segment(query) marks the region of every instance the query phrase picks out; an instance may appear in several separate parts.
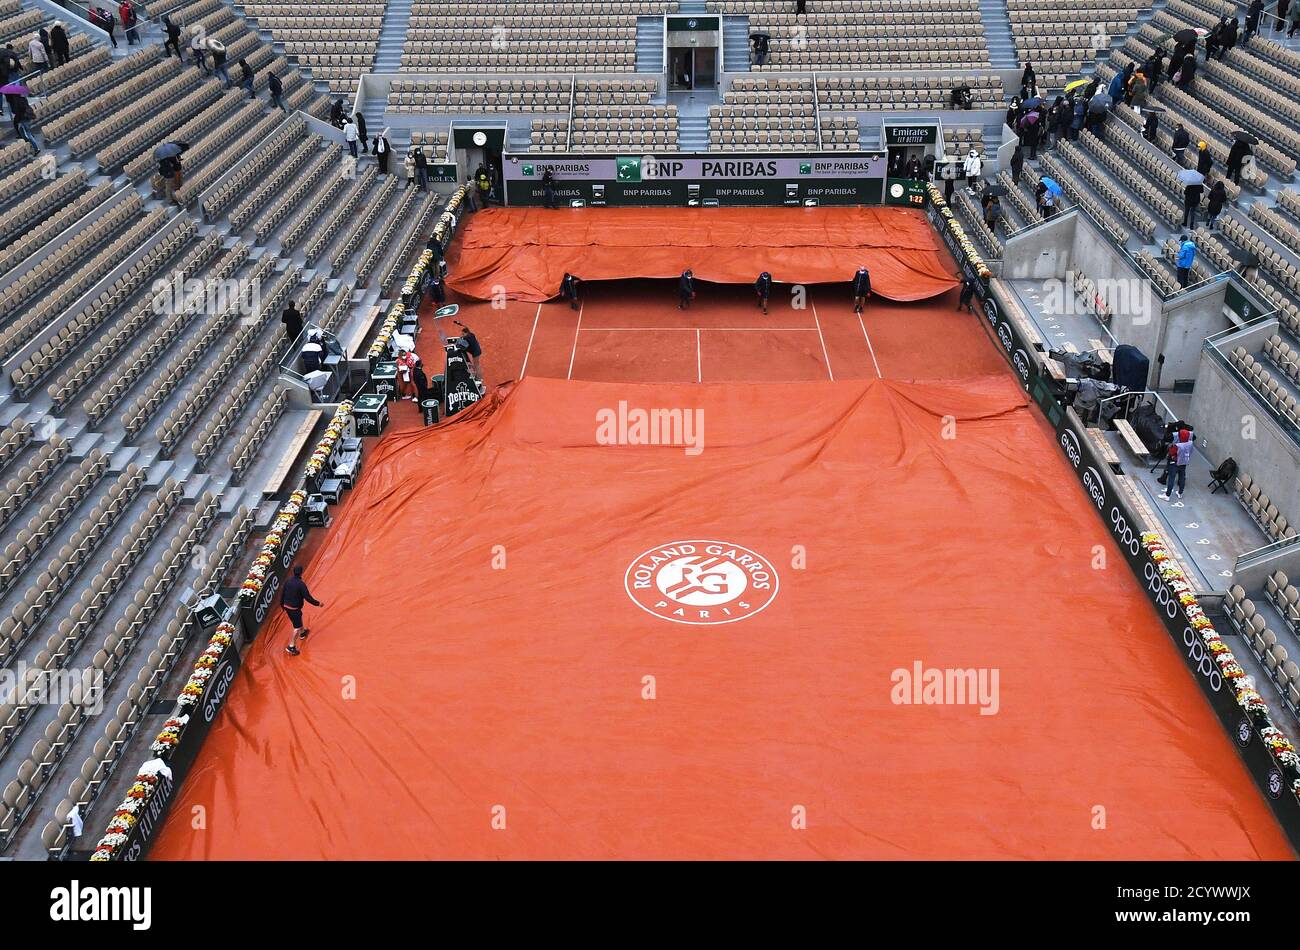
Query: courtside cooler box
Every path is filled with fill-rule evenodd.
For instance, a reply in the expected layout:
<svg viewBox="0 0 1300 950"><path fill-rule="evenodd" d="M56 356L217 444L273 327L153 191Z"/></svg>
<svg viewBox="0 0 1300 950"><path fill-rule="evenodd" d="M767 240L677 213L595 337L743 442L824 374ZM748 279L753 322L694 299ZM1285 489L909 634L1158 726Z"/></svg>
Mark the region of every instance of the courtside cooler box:
<svg viewBox="0 0 1300 950"><path fill-rule="evenodd" d="M371 375L371 387L373 393L391 397L396 397L397 366L395 361L381 361L376 363Z"/></svg>
<svg viewBox="0 0 1300 950"><path fill-rule="evenodd" d="M357 427L358 434L362 436L378 436L385 430L388 420L388 400L386 396L373 393L369 393L358 397L354 403L353 412Z"/></svg>

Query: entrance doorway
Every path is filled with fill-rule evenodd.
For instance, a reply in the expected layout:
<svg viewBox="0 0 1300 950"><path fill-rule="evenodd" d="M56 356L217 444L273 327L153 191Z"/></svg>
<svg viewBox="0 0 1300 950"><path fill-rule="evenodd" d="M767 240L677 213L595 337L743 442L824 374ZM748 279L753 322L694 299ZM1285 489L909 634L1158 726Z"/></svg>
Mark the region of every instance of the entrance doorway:
<svg viewBox="0 0 1300 950"><path fill-rule="evenodd" d="M717 47L693 47L669 47L669 61L668 88L673 91L689 91L699 89L715 89L717 85Z"/></svg>

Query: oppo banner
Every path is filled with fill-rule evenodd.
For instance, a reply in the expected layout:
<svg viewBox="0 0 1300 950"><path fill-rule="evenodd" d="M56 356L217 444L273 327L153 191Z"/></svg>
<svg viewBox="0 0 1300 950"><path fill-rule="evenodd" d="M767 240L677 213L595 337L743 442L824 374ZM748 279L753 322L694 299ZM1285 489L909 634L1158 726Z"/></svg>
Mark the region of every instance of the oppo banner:
<svg viewBox="0 0 1300 950"><path fill-rule="evenodd" d="M1160 575L1158 567L1142 543L1140 525L1121 493L1113 471L1095 452L1076 413L1059 405L1051 396L1039 354L1026 343L1006 315L995 293L984 301L984 313L1020 379L1054 425L1059 446L1084 489L1150 599L1180 655L1236 747L1256 785L1260 788L1294 847L1300 851L1300 803L1286 787L1286 779L1229 687L1196 631L1188 623L1175 594ZM1218 631L1234 651L1250 649L1231 629Z"/></svg>
<svg viewBox="0 0 1300 950"><path fill-rule="evenodd" d="M509 156L502 166L508 205L532 205L544 203L543 175L550 170L556 203L565 204L578 200L594 206L613 205L716 206L735 205L878 204L883 201L886 163L883 151L826 156L752 155L603 156L597 157L551 156Z"/></svg>

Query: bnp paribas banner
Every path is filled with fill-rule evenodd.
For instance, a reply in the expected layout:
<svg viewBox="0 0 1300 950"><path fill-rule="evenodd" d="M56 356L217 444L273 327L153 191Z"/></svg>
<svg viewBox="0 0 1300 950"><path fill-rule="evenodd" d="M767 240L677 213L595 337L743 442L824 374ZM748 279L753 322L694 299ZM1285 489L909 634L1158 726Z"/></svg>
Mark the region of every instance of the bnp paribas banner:
<svg viewBox="0 0 1300 950"><path fill-rule="evenodd" d="M592 205L671 205L688 206L842 204L874 204L883 201L886 160L883 152L815 156L751 154L656 156L508 156L503 165L508 203L521 205L542 204L546 199L544 176L549 169L554 200L560 205L578 201Z"/></svg>

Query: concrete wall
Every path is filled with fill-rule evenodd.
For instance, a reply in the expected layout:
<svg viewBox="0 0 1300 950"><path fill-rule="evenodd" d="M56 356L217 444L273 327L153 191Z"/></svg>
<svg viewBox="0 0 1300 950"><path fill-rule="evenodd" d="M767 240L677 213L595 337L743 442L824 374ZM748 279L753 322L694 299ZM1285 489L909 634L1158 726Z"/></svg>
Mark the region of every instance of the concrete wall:
<svg viewBox="0 0 1300 950"><path fill-rule="evenodd" d="M1224 299L1227 281L1217 281L1199 287L1163 302L1162 307L1164 318L1161 324L1161 336L1156 349L1151 355L1154 363L1156 355L1163 353L1166 359L1160 381L1163 386L1173 386L1176 379L1195 379L1202 364L1202 345L1206 338L1229 328L1233 325L1224 312Z"/></svg>
<svg viewBox="0 0 1300 950"><path fill-rule="evenodd" d="M1004 243L1001 277L1008 280L1038 280L1061 279L1070 265L1078 224L1081 220L1078 215L1066 212L1010 238Z"/></svg>
<svg viewBox="0 0 1300 950"><path fill-rule="evenodd" d="M1300 519L1300 444L1282 425L1234 369L1209 354L1204 354L1191 403L1191 419L1196 426L1198 438L1207 439L1206 455L1215 466L1228 457L1234 458L1243 472L1248 473L1288 519ZM1221 350L1226 353L1238 344L1250 349L1276 330L1277 322L1270 320L1220 341Z"/></svg>

